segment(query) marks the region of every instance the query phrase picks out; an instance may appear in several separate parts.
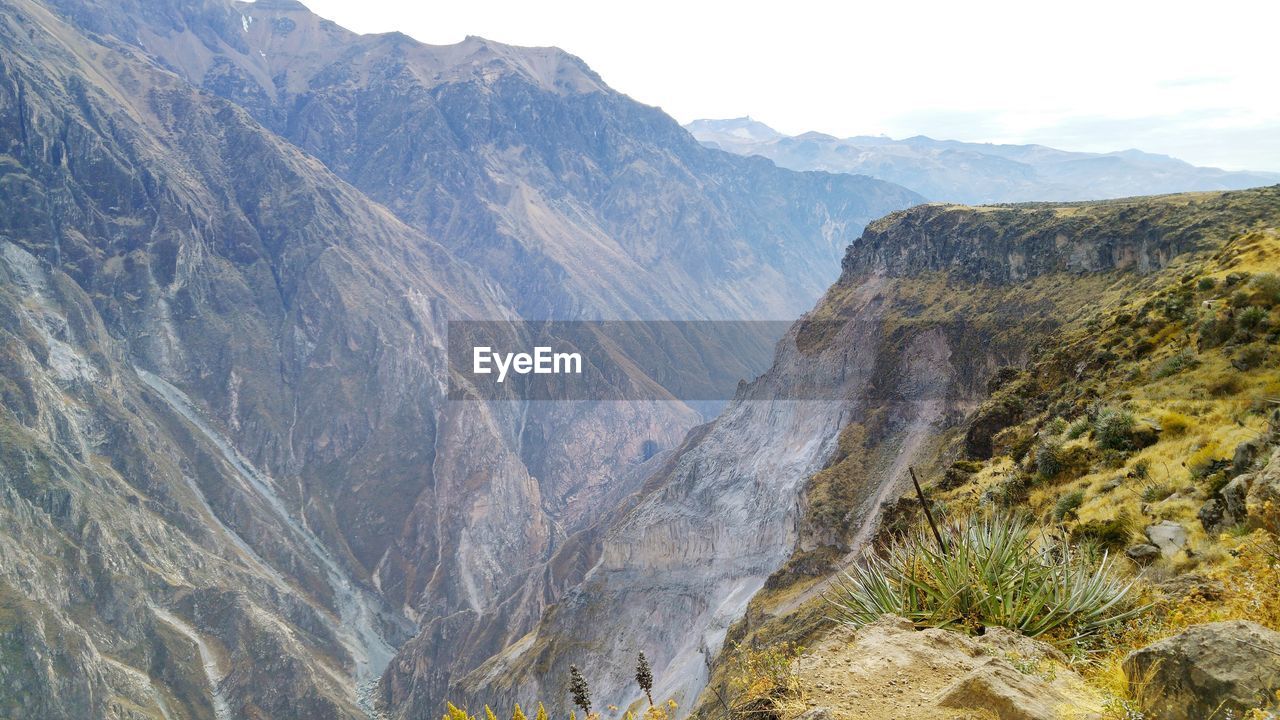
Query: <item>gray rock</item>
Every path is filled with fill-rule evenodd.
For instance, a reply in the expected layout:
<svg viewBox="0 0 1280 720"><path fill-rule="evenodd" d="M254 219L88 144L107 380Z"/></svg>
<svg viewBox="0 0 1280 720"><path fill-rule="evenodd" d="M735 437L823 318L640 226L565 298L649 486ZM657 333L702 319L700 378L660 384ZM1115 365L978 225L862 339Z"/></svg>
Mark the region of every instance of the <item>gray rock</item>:
<svg viewBox="0 0 1280 720"><path fill-rule="evenodd" d="M1198 514L1200 521L1206 532L1211 535L1216 535L1231 527L1245 522L1248 516L1248 494L1258 473L1245 473L1235 478L1220 490L1203 505Z"/></svg>
<svg viewBox="0 0 1280 720"><path fill-rule="evenodd" d="M1211 498L1202 505L1197 514L1199 520L1206 533L1212 536L1219 534L1226 527L1224 503L1219 498Z"/></svg>
<svg viewBox="0 0 1280 720"><path fill-rule="evenodd" d="M1220 601L1225 589L1222 583L1198 574L1186 573L1162 582L1155 586L1156 591L1160 593L1170 600L1180 600L1186 598L1196 597L1209 601Z"/></svg>
<svg viewBox="0 0 1280 720"><path fill-rule="evenodd" d="M1254 523L1268 525L1280 522L1280 448L1271 455L1265 467L1254 475L1246 496L1245 502L1248 514Z"/></svg>
<svg viewBox="0 0 1280 720"><path fill-rule="evenodd" d="M1004 663L988 663L975 669L940 692L935 701L940 707L964 710L981 708L992 713L1001 720L1055 720L1060 717L1059 707L1064 703L1055 693L1049 692L1044 682L1038 678L1018 671Z"/></svg>
<svg viewBox="0 0 1280 720"><path fill-rule="evenodd" d="M1243 523L1247 517L1247 496L1256 477L1256 474L1243 474L1234 479L1221 489L1219 493L1224 505L1224 520L1228 526Z"/></svg>
<svg viewBox="0 0 1280 720"><path fill-rule="evenodd" d="M796 720L833 720L833 713L829 708L820 706L809 709L797 717Z"/></svg>
<svg viewBox="0 0 1280 720"><path fill-rule="evenodd" d="M1157 547L1162 555L1167 558L1175 555L1186 546L1188 538L1186 529L1177 522L1167 520L1147 526L1145 533L1151 544Z"/></svg>
<svg viewBox="0 0 1280 720"><path fill-rule="evenodd" d="M1137 563L1145 565L1151 563L1161 556L1161 552L1159 548L1154 545L1144 543L1132 546L1125 551L1126 556Z"/></svg>
<svg viewBox="0 0 1280 720"><path fill-rule="evenodd" d="M1250 440L1238 444L1233 455L1232 467L1236 473L1241 473L1250 469L1264 447L1263 443L1258 440Z"/></svg>
<svg viewBox="0 0 1280 720"><path fill-rule="evenodd" d="M1195 626L1182 633L1131 653L1122 664L1132 693L1145 713L1163 720L1200 720L1230 716L1239 717L1249 710L1257 708L1272 709L1276 707L1276 691L1280 689L1280 634L1255 623L1246 621L1229 621Z"/></svg>

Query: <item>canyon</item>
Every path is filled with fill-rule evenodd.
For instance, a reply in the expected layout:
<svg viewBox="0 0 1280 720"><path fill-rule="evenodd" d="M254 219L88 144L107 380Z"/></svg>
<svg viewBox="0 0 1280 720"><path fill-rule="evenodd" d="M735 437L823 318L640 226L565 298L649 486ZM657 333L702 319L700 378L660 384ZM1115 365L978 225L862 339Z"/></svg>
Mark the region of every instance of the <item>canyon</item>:
<svg viewBox="0 0 1280 720"><path fill-rule="evenodd" d="M705 715L739 641L811 618L825 579L858 557L893 517L911 467L936 478L956 459L958 444L987 457L1012 419L992 408L1001 383L1088 314L1093 302L1145 284L1236 236L1276 226L1276 188L1111 201L979 207L927 202L935 191L852 173L785 169L769 159L707 147L666 114L615 91L581 60L557 48L521 48L472 36L455 45L424 45L402 34L357 35L289 0L0 0L0 715L42 718L439 718L446 707L536 705L567 717L569 666L586 672L598 706L636 706L635 653L652 662L656 696ZM523 341L521 321L781 321L770 368L740 381L729 403L638 400L660 382L641 339L616 350L610 397L545 403L509 390L486 396L449 368L451 322L498 322Z"/></svg>

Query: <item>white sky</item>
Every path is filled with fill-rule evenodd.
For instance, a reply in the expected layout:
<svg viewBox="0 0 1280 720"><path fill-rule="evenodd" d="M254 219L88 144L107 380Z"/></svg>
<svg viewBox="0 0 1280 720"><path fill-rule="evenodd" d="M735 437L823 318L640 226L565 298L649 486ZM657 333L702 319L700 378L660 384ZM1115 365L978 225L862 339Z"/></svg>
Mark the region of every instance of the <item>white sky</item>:
<svg viewBox="0 0 1280 720"><path fill-rule="evenodd" d="M1236 169L1280 170L1280 2L1153 2L1078 0L1069 3L952 1L948 2L730 2L694 0L624 3L605 0L431 0L302 0L314 11L360 33L398 30L430 44L454 43L471 34L518 45L555 45L583 58L613 87L642 102L659 106L680 121L748 115L789 134L818 130L836 135L881 134L998 142L1036 142L1071 150L1105 151L1131 148L1173 155L1197 164Z"/></svg>

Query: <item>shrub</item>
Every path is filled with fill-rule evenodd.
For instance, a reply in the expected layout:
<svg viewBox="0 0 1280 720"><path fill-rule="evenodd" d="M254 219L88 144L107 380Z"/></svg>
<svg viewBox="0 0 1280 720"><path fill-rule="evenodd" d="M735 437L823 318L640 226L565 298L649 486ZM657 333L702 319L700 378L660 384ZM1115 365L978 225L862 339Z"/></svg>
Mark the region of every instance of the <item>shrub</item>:
<svg viewBox="0 0 1280 720"><path fill-rule="evenodd" d="M1168 377L1186 370L1197 367L1200 363L1193 352L1187 349L1173 355L1158 364L1153 371L1153 376L1158 379Z"/></svg>
<svg viewBox="0 0 1280 720"><path fill-rule="evenodd" d="M1241 331L1252 334L1266 326L1268 318L1268 312L1262 307L1253 306L1246 309L1239 313L1237 320L1237 325Z"/></svg>
<svg viewBox="0 0 1280 720"><path fill-rule="evenodd" d="M939 548L929 530L919 527L895 541L881 555L871 555L841 578L827 597L839 621L859 628L888 612L906 617L918 625L975 631L987 626L1002 626L1032 637L1044 636L1067 645L1143 611L1129 602L1132 583L1119 579L1107 554L1096 558L1034 532L1025 520L1004 513L943 523L943 548Z"/></svg>
<svg viewBox="0 0 1280 720"><path fill-rule="evenodd" d="M1051 479L1061 474L1065 466L1061 446L1051 443L1044 443L1037 448L1034 458L1037 472L1042 478Z"/></svg>
<svg viewBox="0 0 1280 720"><path fill-rule="evenodd" d="M1232 359L1231 363L1234 368L1243 372L1251 370L1261 366L1267 361L1267 351L1265 347L1257 344L1253 344L1244 348Z"/></svg>
<svg viewBox="0 0 1280 720"><path fill-rule="evenodd" d="M1202 291L1207 291L1213 289L1216 285L1216 280L1211 277L1202 277L1197 284L1198 289Z"/></svg>
<svg viewBox="0 0 1280 720"><path fill-rule="evenodd" d="M1031 484L1030 477L1022 473L1012 473L994 485L983 494L982 499L983 503L1003 508L1009 508L1027 499L1029 489Z"/></svg>
<svg viewBox="0 0 1280 720"><path fill-rule="evenodd" d="M1071 532L1071 539L1073 543L1091 545L1102 550L1117 551L1122 550L1129 545L1133 534L1133 521L1127 513L1122 512L1114 518L1103 520L1095 520L1076 526Z"/></svg>
<svg viewBox="0 0 1280 720"><path fill-rule="evenodd" d="M1083 490L1075 490L1061 496L1056 503L1053 512L1053 517L1056 522L1060 522L1077 517L1077 512L1083 504L1085 499L1085 495Z"/></svg>
<svg viewBox="0 0 1280 720"><path fill-rule="evenodd" d="M1132 448L1132 437L1135 426L1135 420L1132 414L1126 411L1110 408L1106 408L1099 412L1094 423L1094 439L1101 448L1115 450L1127 450Z"/></svg>
<svg viewBox="0 0 1280 720"><path fill-rule="evenodd" d="M1230 465L1230 461L1224 457L1224 453L1216 442L1211 442L1200 447L1196 452L1192 452L1187 460L1187 468L1194 478L1205 478Z"/></svg>
<svg viewBox="0 0 1280 720"><path fill-rule="evenodd" d="M790 716L800 713L782 712L790 709L800 692L800 681L793 661L803 649L786 642L758 648L735 644L733 658L730 668L727 688L731 697L729 717L764 718Z"/></svg>
<svg viewBox="0 0 1280 720"><path fill-rule="evenodd" d="M1044 427L1044 430L1047 434L1056 436L1061 435L1067 430L1068 426L1067 422L1062 417L1055 417L1047 422Z"/></svg>
<svg viewBox="0 0 1280 720"><path fill-rule="evenodd" d="M1280 277L1274 273L1261 273L1252 277L1248 285L1249 289L1253 292L1253 300L1259 304L1270 306L1280 304Z"/></svg>
<svg viewBox="0 0 1280 720"><path fill-rule="evenodd" d="M1151 464L1149 459L1145 458L1140 458L1134 462L1132 469L1133 476L1139 479L1145 480L1149 478Z"/></svg>
<svg viewBox="0 0 1280 720"><path fill-rule="evenodd" d="M1158 419L1162 432L1170 436L1179 436L1184 434L1195 425L1195 420L1191 417L1187 415L1173 411L1169 411L1160 415Z"/></svg>
<svg viewBox="0 0 1280 720"><path fill-rule="evenodd" d="M1156 483L1145 486L1140 495L1142 502L1151 503L1159 502L1171 496L1174 492L1174 488L1166 484L1160 483Z"/></svg>
<svg viewBox="0 0 1280 720"><path fill-rule="evenodd" d="M1213 348L1230 340L1236 330L1233 325L1228 319L1215 317L1204 320L1198 328L1198 340L1201 348Z"/></svg>
<svg viewBox="0 0 1280 720"><path fill-rule="evenodd" d="M1186 459L1186 466L1191 473L1193 477L1203 478L1224 467L1228 462L1222 455L1218 445L1212 442L1203 446Z"/></svg>
<svg viewBox="0 0 1280 720"><path fill-rule="evenodd" d="M1091 427L1087 418L1080 418L1071 424L1066 431L1066 435L1067 439L1077 439L1086 435Z"/></svg>
<svg viewBox="0 0 1280 720"><path fill-rule="evenodd" d="M1243 384L1241 379L1236 373L1228 373L1217 378L1209 382L1207 386L1208 392L1215 397L1223 397L1239 393L1243 388Z"/></svg>

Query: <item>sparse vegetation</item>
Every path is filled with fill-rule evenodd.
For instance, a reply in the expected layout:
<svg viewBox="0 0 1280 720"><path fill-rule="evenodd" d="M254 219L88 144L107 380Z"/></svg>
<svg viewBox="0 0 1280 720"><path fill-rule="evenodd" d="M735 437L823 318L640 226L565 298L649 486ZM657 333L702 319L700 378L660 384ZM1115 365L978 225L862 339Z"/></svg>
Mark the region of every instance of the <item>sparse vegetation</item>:
<svg viewBox="0 0 1280 720"><path fill-rule="evenodd" d="M730 717L747 718L778 718L796 714L788 711L802 707L798 701L799 679L796 673L794 661L802 649L786 641L769 647L759 648L739 646L734 648L734 665L729 681L730 698L727 709Z"/></svg>

